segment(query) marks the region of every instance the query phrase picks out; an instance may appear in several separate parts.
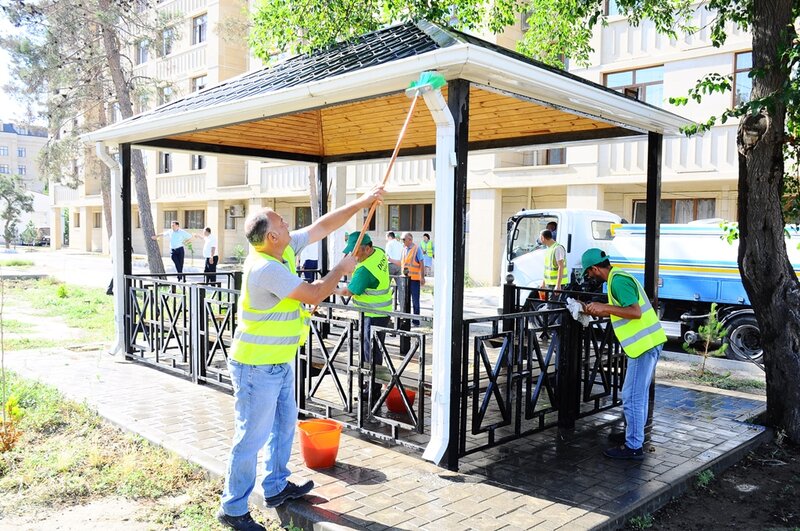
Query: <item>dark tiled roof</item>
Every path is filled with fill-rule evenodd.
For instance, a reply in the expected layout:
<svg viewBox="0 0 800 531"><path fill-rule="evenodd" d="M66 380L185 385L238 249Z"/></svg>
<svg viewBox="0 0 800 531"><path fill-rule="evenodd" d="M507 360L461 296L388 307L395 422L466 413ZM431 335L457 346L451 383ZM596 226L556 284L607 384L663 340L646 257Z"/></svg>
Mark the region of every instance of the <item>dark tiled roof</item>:
<svg viewBox="0 0 800 531"><path fill-rule="evenodd" d="M46 137L48 136L46 128L35 126L25 127L10 123L2 123L2 132L25 136Z"/></svg>
<svg viewBox="0 0 800 531"><path fill-rule="evenodd" d="M422 54L457 42L437 26L426 22L418 24L408 23L383 29L357 37L311 54L298 55L274 66L255 71L162 106L138 117L150 117L210 107L224 102L237 100L332 77L408 57Z"/></svg>

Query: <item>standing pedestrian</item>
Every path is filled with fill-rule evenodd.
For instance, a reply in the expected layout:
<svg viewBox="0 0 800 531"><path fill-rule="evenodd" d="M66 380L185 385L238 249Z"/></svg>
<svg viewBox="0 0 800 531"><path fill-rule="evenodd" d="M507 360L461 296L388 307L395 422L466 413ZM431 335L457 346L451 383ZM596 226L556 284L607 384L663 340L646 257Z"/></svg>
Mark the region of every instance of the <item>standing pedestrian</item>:
<svg viewBox="0 0 800 531"><path fill-rule="evenodd" d="M389 274L394 276L402 274L400 266L401 264L403 253L403 244L397 239L395 234L392 230L386 233L386 246L385 251L389 265Z"/></svg>
<svg viewBox="0 0 800 531"><path fill-rule="evenodd" d="M428 233L423 233L423 239L420 245L423 253L425 271L424 269L425 276L432 276L433 272L434 245Z"/></svg>
<svg viewBox="0 0 800 531"><path fill-rule="evenodd" d="M644 428L648 413L649 390L660 353L666 340L666 335L654 310L642 287L632 275L611 265L605 252L598 248L590 248L582 254L583 275L608 283L607 295L609 304L593 302L586 305L583 312L598 317L609 317L615 334L628 359L627 369L622 390L623 411L626 423L626 429L623 444L607 449L603 454L610 458L644 460L643 444L645 435Z"/></svg>
<svg viewBox="0 0 800 531"><path fill-rule="evenodd" d="M186 231L181 229L179 222L176 220L171 222L171 229L165 231L159 235L154 235L150 238L157 240L161 237L168 237L170 242L171 258L178 274L178 281L185 281L185 276L182 275L185 255L184 246L193 236Z"/></svg>
<svg viewBox="0 0 800 531"><path fill-rule="evenodd" d="M566 261L566 252L565 248L554 240L552 232L546 229L540 232L540 240L547 249L544 255L544 275L542 287L558 291L569 281L565 281ZM559 296L555 293L551 293L550 299L554 300Z"/></svg>
<svg viewBox="0 0 800 531"><path fill-rule="evenodd" d="M424 258L421 249L413 241L413 236L409 231L403 234L403 242L405 247L401 267L404 273L407 268L409 274L408 285L411 294L412 310L415 315L420 315L420 289L425 283L425 278L422 270ZM420 320L412 320L413 326L419 326Z"/></svg>
<svg viewBox="0 0 800 531"><path fill-rule="evenodd" d="M303 282L295 273L296 256L306 245L316 243L344 224L350 217L382 198L383 190L380 186L355 201L321 217L309 227L291 232L282 217L269 207L253 212L245 223L245 232L250 248L244 267L237 326L228 363L234 392L235 428L220 509L216 517L221 524L234 529L261 530L265 528L253 520L248 510L248 498L255 485L258 452L265 446L265 477L262 484L266 507L276 507L288 500L299 498L312 491L313 481L300 485L288 481L290 473L288 466L298 413L295 400L293 362L302 339L307 336L309 315L301 304L315 305L331 294L341 277L352 272L357 263L355 257L345 257L323 278L312 283Z"/></svg>
<svg viewBox="0 0 800 531"><path fill-rule="evenodd" d="M216 283L216 270L219 260L217 238L211 234L211 227L205 227L202 237L204 241L203 251L204 263L204 273L212 273L206 276L206 282L211 284Z"/></svg>

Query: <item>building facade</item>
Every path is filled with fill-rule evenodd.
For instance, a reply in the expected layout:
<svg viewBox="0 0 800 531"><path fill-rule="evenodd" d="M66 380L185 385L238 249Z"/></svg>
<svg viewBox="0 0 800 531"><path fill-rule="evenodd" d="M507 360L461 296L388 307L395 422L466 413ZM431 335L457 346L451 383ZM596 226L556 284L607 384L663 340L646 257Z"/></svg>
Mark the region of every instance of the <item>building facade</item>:
<svg viewBox="0 0 800 531"><path fill-rule="evenodd" d="M566 146L555 145L470 155L468 187L468 274L477 284L499 284L506 218L523 208L572 208L609 210L632 222L645 220L646 140L633 140ZM724 48L713 48L708 29L676 41L657 34L649 22L632 28L624 17L611 15L608 25L595 31L590 67L570 68L572 73L700 122L732 105L734 97L749 96L750 35L731 28ZM313 166L147 151L145 156L157 230L166 229L173 218L191 231L209 226L218 237L222 260L234 255L238 246L245 246L242 221L252 209L270 205L296 228L310 223L309 180L316 170ZM729 122L700 137L666 138L663 151L662 222L682 222L711 217L736 219L737 185L736 123ZM178 9L184 14L182 36L164 56L150 59L145 55L137 68L147 75L172 82L160 94L162 101L218 82L262 65L243 46L231 46L212 29L226 16L233 16L241 4L198 0L174 0L160 3L158 9ZM418 242L426 231L436 240L434 220L435 171L431 157L398 160L388 185L386 197L369 228L374 241L383 243L385 231L411 232ZM389 161L381 160L367 163L332 165L328 170L331 209L345 203L381 181ZM56 196L54 215L70 204L84 224L71 244L95 252L106 248L99 197L77 191L69 200ZM701 103L677 108L668 103L669 96L683 96L698 78L709 72L735 75L734 94L710 95ZM341 254L345 232L360 229L363 218L353 220L330 240L332 260ZM513 49L524 29L522 23L489 40ZM144 247L134 206L134 252L143 252ZM699 7L694 25L706 29L713 15Z"/></svg>

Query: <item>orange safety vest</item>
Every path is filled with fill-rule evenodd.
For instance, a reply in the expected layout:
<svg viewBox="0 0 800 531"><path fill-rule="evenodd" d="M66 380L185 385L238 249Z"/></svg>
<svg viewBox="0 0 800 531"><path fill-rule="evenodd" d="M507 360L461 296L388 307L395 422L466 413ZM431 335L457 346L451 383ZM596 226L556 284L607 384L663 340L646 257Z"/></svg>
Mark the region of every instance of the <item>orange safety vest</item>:
<svg viewBox="0 0 800 531"><path fill-rule="evenodd" d="M405 253L401 261L401 271L404 271L406 267L408 268L410 279L420 281L421 279L421 264L417 259L418 246L415 244L412 248Z"/></svg>

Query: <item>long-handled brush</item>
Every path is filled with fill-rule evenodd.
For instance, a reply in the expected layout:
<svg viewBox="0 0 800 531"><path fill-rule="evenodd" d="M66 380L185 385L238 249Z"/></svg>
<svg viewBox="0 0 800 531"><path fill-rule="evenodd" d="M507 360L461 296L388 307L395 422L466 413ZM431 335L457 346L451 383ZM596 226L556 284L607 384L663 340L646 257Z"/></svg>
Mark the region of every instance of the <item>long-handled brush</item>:
<svg viewBox="0 0 800 531"><path fill-rule="evenodd" d="M412 82L406 90L406 95L412 98L411 104L390 159L387 169L382 181L381 185L385 186L389 179L394 164L397 158L401 145L414 112L419 96L427 92L441 89L446 83L444 76L437 72L433 71L426 71L421 73L420 78L416 81ZM361 243L377 208L378 202L374 201L371 206L366 217L358 238L353 249L350 254L355 255L360 248ZM311 312L313 314L318 306L315 306Z"/></svg>

